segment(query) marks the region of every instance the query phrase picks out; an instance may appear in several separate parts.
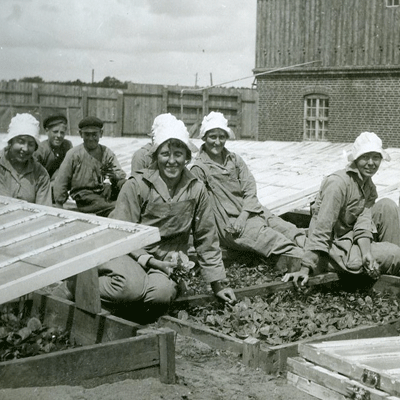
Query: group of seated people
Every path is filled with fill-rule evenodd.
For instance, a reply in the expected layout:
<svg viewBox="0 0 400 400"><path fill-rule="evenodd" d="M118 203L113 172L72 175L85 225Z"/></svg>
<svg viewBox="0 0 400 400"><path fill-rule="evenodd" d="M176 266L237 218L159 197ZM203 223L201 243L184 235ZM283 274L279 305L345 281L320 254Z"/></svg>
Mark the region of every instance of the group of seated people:
<svg viewBox="0 0 400 400"><path fill-rule="evenodd" d="M232 303L236 300L234 292L227 283L221 247L242 252L252 252L275 263L282 254L301 259L301 269L284 274L283 281L293 280L296 286L305 285L310 275L333 270L343 275L367 275L376 279L382 274L400 275L400 222L399 207L390 199L377 200L377 190L371 178L378 170L382 160L390 160L379 137L373 132L363 132L354 141L346 168L326 176L311 208L312 215L309 229L305 231L273 214L258 202L255 178L241 157L226 148L226 141L235 138L227 120L221 112L211 112L203 118L199 137L203 142L199 150L192 143L184 123L169 113L160 115L154 120L148 144L133 154L131 165L131 175L128 180L114 153L99 142L103 132L103 122L95 117L82 118L78 126L83 143L75 147L65 138L68 120L62 115L53 115L42 121L49 140L39 142L39 122L29 114L17 114L10 122L6 147L0 152L0 195L22 199L29 202L62 208L70 195L79 211L159 228L161 240L154 244L109 261L98 267L100 294L104 307L117 312L122 309L133 319L150 321L165 313L178 294L177 283L170 277L177 265L177 252L187 254L191 235L203 278L209 283L215 295L224 302Z"/></svg>

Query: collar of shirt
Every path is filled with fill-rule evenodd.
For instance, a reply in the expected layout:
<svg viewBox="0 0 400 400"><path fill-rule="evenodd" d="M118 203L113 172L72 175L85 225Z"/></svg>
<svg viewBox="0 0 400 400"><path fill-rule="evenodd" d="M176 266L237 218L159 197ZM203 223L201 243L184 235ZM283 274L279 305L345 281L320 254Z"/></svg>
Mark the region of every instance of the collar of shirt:
<svg viewBox="0 0 400 400"><path fill-rule="evenodd" d="M199 157L203 162L214 163L207 153L204 148L204 146L206 145L202 144L199 151ZM233 153L229 151L225 146L222 151L222 153L224 161L224 164L225 166L229 159L230 160L234 162L233 157Z"/></svg>
<svg viewBox="0 0 400 400"><path fill-rule="evenodd" d="M353 173L356 177L356 181L363 190L367 185L371 185L372 181L372 180L370 177L364 181L362 176L358 169L355 165L354 162L351 162L346 168L346 173L351 173L353 176Z"/></svg>
<svg viewBox="0 0 400 400"><path fill-rule="evenodd" d="M152 185L158 193L162 196L165 201L171 201L171 197L168 191L167 186L161 177L158 168L149 168L144 172L142 180L146 181ZM182 172L181 178L176 188L174 198L179 198L183 192L185 192L192 181L197 181L197 178L185 167Z"/></svg>

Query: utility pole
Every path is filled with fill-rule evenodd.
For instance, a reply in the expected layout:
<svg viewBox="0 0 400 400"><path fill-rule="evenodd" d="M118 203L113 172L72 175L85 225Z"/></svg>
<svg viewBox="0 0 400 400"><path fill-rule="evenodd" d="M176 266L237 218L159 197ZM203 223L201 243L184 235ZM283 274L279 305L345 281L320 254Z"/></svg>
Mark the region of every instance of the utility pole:
<svg viewBox="0 0 400 400"><path fill-rule="evenodd" d="M94 82L94 69L92 69L92 85Z"/></svg>
<svg viewBox="0 0 400 400"><path fill-rule="evenodd" d="M195 87L197 87L198 73L196 73L195 76Z"/></svg>
<svg viewBox="0 0 400 400"><path fill-rule="evenodd" d="M212 72L210 72L210 86L213 86L213 83Z"/></svg>

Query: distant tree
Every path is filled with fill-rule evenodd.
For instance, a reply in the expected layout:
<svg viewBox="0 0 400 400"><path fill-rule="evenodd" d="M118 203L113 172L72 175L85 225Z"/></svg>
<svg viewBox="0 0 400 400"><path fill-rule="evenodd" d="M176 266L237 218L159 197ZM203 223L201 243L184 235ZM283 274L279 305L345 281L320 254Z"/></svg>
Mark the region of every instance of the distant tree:
<svg viewBox="0 0 400 400"><path fill-rule="evenodd" d="M123 82L113 77L108 76L104 78L102 82L94 83L93 86L97 86L111 88L120 88L122 89L127 88L127 82Z"/></svg>
<svg viewBox="0 0 400 400"><path fill-rule="evenodd" d="M23 82L36 83L44 83L45 81L40 76L36 76L34 77L25 77L19 80L19 81Z"/></svg>

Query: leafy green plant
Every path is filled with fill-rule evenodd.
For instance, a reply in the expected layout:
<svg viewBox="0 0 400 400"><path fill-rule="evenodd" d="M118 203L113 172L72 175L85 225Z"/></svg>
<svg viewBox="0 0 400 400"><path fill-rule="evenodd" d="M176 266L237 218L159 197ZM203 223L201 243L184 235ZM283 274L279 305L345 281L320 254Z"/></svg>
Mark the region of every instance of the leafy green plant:
<svg viewBox="0 0 400 400"><path fill-rule="evenodd" d="M63 330L59 328L50 328L42 325L39 319L34 317L30 318L25 318L4 308L1 313L0 322L0 361L5 361L33 356L66 349L76 346L69 341L69 332Z"/></svg>
<svg viewBox="0 0 400 400"><path fill-rule="evenodd" d="M229 306L219 303L213 303L203 307L196 307L175 313L178 318L185 319L205 325L226 334L243 339L251 336L259 339L270 345L277 345L293 342L313 336L320 336L364 325L381 324L400 317L400 310L399 303L396 297L388 293L382 293L371 290L350 292L335 288L323 287L319 288L315 287L305 293L288 290L265 296L257 296L240 300L234 306Z"/></svg>

